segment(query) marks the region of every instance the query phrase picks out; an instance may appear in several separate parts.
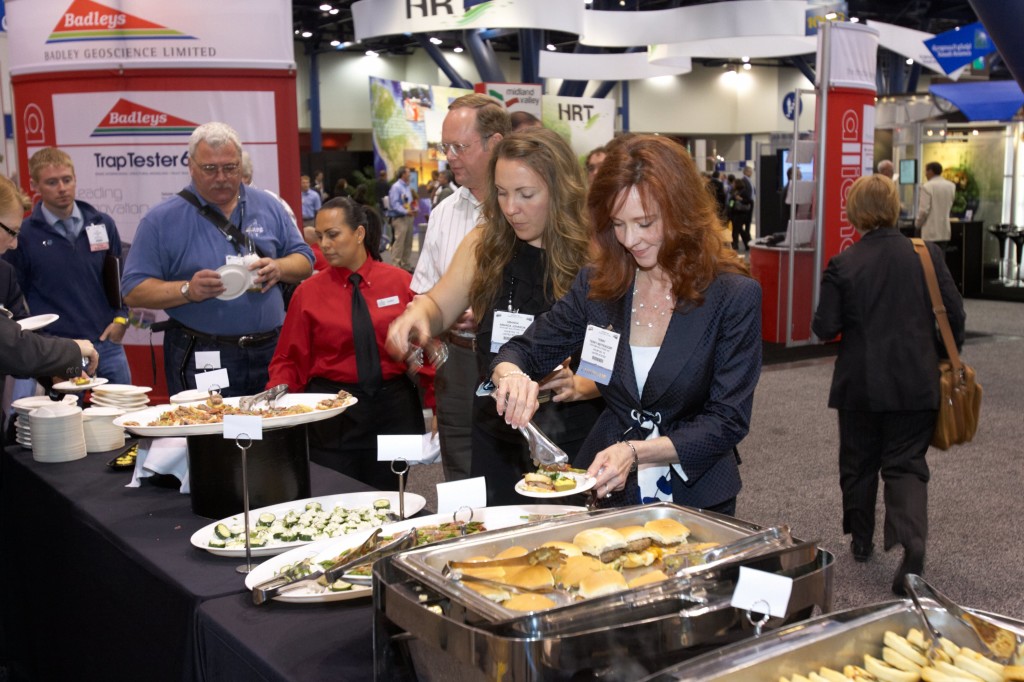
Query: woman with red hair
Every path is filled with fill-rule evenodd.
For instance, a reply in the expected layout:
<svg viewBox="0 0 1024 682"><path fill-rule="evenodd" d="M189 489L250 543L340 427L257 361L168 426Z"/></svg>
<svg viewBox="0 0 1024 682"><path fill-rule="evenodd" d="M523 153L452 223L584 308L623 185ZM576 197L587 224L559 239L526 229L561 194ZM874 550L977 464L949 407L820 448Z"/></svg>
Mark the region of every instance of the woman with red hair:
<svg viewBox="0 0 1024 682"><path fill-rule="evenodd" d="M761 290L737 255L718 236L721 225L715 205L692 159L680 145L664 137L632 134L614 141L590 188L587 200L592 241L592 265L579 273L569 292L523 334L505 344L491 366L499 410L511 426L525 425L537 409L538 384L530 379L568 355L582 351L584 363L590 362L606 406L573 462L597 479L595 489L603 505L628 505L663 499L732 515L740 486L737 445L747 433L761 362ZM603 347L606 353L588 353L588 347Z"/></svg>

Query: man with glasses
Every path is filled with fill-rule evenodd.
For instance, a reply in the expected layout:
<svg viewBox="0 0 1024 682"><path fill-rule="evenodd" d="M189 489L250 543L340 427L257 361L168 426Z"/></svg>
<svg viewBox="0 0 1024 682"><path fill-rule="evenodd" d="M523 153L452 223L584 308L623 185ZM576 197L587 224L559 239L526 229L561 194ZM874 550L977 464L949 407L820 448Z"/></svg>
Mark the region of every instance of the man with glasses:
<svg viewBox="0 0 1024 682"><path fill-rule="evenodd" d="M104 278L105 262L108 256L122 257L122 245L114 219L87 203L76 199L76 179L73 161L67 153L57 148L48 147L35 152L29 160L30 188L41 199L21 225L19 248L8 251L4 256L14 267L29 308L34 315L55 314L60 317L46 329L46 334L71 339L88 339L100 353L98 376L108 379L111 383L131 384L131 375L126 354L121 343L128 326L128 309L116 300L116 286L108 294Z"/></svg>
<svg viewBox="0 0 1024 682"><path fill-rule="evenodd" d="M448 267L461 241L481 220L481 204L487 193L487 171L491 148L512 131L510 115L500 101L482 94L474 93L454 99L442 124L442 138L437 150L446 158L449 172L460 187L433 208L415 272L410 287L416 293L424 293L434 286ZM472 311L468 310L442 338L449 344L449 359L437 372L435 383L436 408L443 467L446 480L468 479L470 470L472 402L479 374L474 351L475 325Z"/></svg>
<svg viewBox="0 0 1024 682"><path fill-rule="evenodd" d="M171 394L196 387L197 352L207 351L198 370L225 368L231 385L221 392L226 396L250 395L262 391L268 379L268 368L284 318L284 301L279 283L298 283L312 273L313 254L279 203L266 192L250 190L241 182L242 145L237 133L225 123L213 122L196 128L189 141L189 170L192 182L184 191L154 206L141 221L126 263L122 286L126 300L131 306L167 310L170 320L164 335L164 370ZM239 276L239 267L247 271L251 281Z"/></svg>

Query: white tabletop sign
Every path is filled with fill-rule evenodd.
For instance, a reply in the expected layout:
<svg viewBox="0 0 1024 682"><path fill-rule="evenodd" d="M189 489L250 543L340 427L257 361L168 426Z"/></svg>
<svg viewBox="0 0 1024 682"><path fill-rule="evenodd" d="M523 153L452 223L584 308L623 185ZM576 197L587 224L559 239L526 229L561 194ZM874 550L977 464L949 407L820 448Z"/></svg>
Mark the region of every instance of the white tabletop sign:
<svg viewBox="0 0 1024 682"><path fill-rule="evenodd" d="M198 371L217 369L221 367L220 351L195 351L195 366Z"/></svg>
<svg viewBox="0 0 1024 682"><path fill-rule="evenodd" d="M404 459L410 463L417 463L423 459L424 440L421 434L402 434L400 435L377 435L378 462L391 461L399 459Z"/></svg>
<svg viewBox="0 0 1024 682"><path fill-rule="evenodd" d="M223 419L224 433L224 438L231 440L242 436L243 445L246 436L253 441L262 440L262 424L263 418L255 415L225 415Z"/></svg>
<svg viewBox="0 0 1024 682"><path fill-rule="evenodd" d="M479 508L487 505L486 492L486 484L484 476L468 479L437 484L437 513L442 514L450 514L462 507Z"/></svg>
<svg viewBox="0 0 1024 682"><path fill-rule="evenodd" d="M793 580L787 577L747 567L741 565L738 581L731 600L731 605L736 608L748 610L761 615L767 611L771 616L782 618L786 616L788 605L792 591Z"/></svg>
<svg viewBox="0 0 1024 682"><path fill-rule="evenodd" d="M195 375L196 387L198 391L208 392L211 387L215 386L221 389L228 387L230 383L227 370L224 368L214 370L205 372L197 372Z"/></svg>

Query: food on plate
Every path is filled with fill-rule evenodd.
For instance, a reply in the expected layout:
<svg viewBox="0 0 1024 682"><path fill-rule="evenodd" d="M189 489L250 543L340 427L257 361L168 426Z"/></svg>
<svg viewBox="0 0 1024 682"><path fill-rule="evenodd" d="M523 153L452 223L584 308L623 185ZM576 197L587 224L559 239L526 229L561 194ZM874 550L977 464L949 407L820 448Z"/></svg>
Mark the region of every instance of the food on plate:
<svg viewBox="0 0 1024 682"><path fill-rule="evenodd" d="M72 383L77 386L83 386L91 383L92 379L89 377L77 377L72 379Z"/></svg>
<svg viewBox="0 0 1024 682"><path fill-rule="evenodd" d="M114 465L120 467L125 467L134 465L138 452L138 443L134 443L129 449L125 451L114 460Z"/></svg>
<svg viewBox="0 0 1024 682"><path fill-rule="evenodd" d="M225 404L215 405L210 404L214 396L204 403L194 403L177 405L173 410L164 411L156 420L151 422L146 426L153 427L181 426L222 423L225 415L241 415L260 416L264 418L269 418L296 415L312 412L312 408L299 404L286 407L269 407L261 409L242 410L235 406Z"/></svg>
<svg viewBox="0 0 1024 682"><path fill-rule="evenodd" d="M567 557L580 556L582 552L579 547L571 543L562 541L550 541L542 544L541 547L548 547L556 549L562 552Z"/></svg>
<svg viewBox="0 0 1024 682"><path fill-rule="evenodd" d="M652 521L648 521L644 526L650 533L655 544L663 547L685 543L691 531L683 524L671 518L661 518Z"/></svg>
<svg viewBox="0 0 1024 682"><path fill-rule="evenodd" d="M333 409L345 406L352 398L351 394L343 390L339 390L338 394L335 397L321 400L316 404L316 409L323 410Z"/></svg>
<svg viewBox="0 0 1024 682"><path fill-rule="evenodd" d="M616 529L623 537L626 540L628 552L639 552L645 550L653 544L653 537L651 531L643 526L637 525L620 527Z"/></svg>
<svg viewBox="0 0 1024 682"><path fill-rule="evenodd" d="M629 588L635 588L645 586L666 580L669 578L664 572L659 569L642 575L628 582Z"/></svg>
<svg viewBox="0 0 1024 682"><path fill-rule="evenodd" d="M626 581L622 574L617 571L610 570L608 571L597 571L580 580L579 589L580 596L586 599L594 598L629 589Z"/></svg>
<svg viewBox="0 0 1024 682"><path fill-rule="evenodd" d="M577 486L577 482L574 477L563 472L541 467L537 472L526 473L523 478L523 485L526 491L537 493L553 493L574 490Z"/></svg>
<svg viewBox="0 0 1024 682"><path fill-rule="evenodd" d="M627 544L625 538L614 529L606 527L592 527L579 532L573 539L573 543L579 547L583 553L596 557L603 563L610 563L625 553Z"/></svg>
<svg viewBox="0 0 1024 682"><path fill-rule="evenodd" d="M549 598L539 594L529 593L522 593L511 597L503 603L503 606L511 610L529 612L550 609L556 605L554 601Z"/></svg>
<svg viewBox="0 0 1024 682"><path fill-rule="evenodd" d="M613 570L610 566L603 564L596 558L584 555L568 557L561 567L557 567L554 571L554 577L558 584L570 588L577 588L582 579L597 571L608 570Z"/></svg>
<svg viewBox="0 0 1024 682"><path fill-rule="evenodd" d="M825 681L830 682L858 681L867 682L916 682L921 679L927 682L1003 682L1009 680L1024 680L1024 675L1013 676L1013 666L1004 666L967 647L961 647L942 637L936 650L938 657L931 660L928 655L929 642L920 630L913 628L904 636L890 630L884 633L880 658L868 653L863 653L863 667L852 664L844 665L841 673L834 669L823 667L816 672L810 672L805 676L797 674L779 678L779 682Z"/></svg>
<svg viewBox="0 0 1024 682"><path fill-rule="evenodd" d="M330 510L324 510L320 502L313 501L289 510L281 516L263 512L250 529L250 546L255 547L264 547L294 542L309 542L320 539L339 536L380 526L390 522L390 501L383 498L366 507L345 507L339 504ZM222 522L216 525L207 546L218 549L244 548L244 525L241 516L228 522Z"/></svg>

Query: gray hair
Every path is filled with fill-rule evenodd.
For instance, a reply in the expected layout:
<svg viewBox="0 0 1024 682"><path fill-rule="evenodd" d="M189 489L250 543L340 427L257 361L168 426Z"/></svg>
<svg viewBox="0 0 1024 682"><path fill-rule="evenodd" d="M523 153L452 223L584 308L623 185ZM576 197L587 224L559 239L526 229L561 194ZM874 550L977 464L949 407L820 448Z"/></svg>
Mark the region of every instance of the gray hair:
<svg viewBox="0 0 1024 682"><path fill-rule="evenodd" d="M243 181L247 184L251 183L253 176L253 165L251 157L248 152L243 150L241 156L241 173Z"/></svg>
<svg viewBox="0 0 1024 682"><path fill-rule="evenodd" d="M237 132L228 124L220 122L210 122L197 127L190 136L188 151L190 157L194 155L199 143L205 141L211 148L216 149L226 144L231 144L242 154L242 144Z"/></svg>

